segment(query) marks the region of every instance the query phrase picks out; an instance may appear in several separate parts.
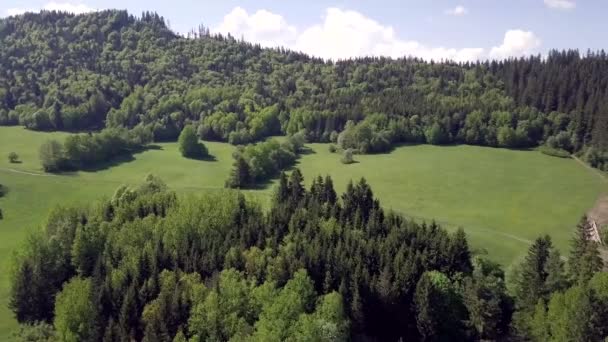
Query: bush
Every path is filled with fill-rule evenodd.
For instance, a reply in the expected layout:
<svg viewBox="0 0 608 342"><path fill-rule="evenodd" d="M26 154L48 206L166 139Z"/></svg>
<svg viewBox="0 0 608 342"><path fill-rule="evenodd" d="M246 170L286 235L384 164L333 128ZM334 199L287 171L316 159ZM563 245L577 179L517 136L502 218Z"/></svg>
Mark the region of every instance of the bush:
<svg viewBox="0 0 608 342"><path fill-rule="evenodd" d="M338 132L334 130L330 133L330 137L329 138L330 142L335 143L333 144L337 143L339 134L338 133Z"/></svg>
<svg viewBox="0 0 608 342"><path fill-rule="evenodd" d="M544 145L540 147L539 148L540 152L544 154L556 157L563 158L570 158L570 154L568 151L561 149L554 148Z"/></svg>
<svg viewBox="0 0 608 342"><path fill-rule="evenodd" d="M331 153L335 153L337 152L337 148L334 144L330 144L329 147L329 152Z"/></svg>
<svg viewBox="0 0 608 342"><path fill-rule="evenodd" d="M588 148L583 157L586 162L589 163L592 167L597 168L604 171L608 171L608 152L599 149L594 147Z"/></svg>
<svg viewBox="0 0 608 342"><path fill-rule="evenodd" d="M341 161L344 164L350 164L354 163L353 152L353 150L352 149L348 149L344 151Z"/></svg>
<svg viewBox="0 0 608 342"><path fill-rule="evenodd" d="M547 139L546 145L554 149L560 150L571 151L572 151L572 137L566 132L562 131L556 135L552 136Z"/></svg>
<svg viewBox="0 0 608 342"><path fill-rule="evenodd" d="M17 153L13 152L10 152L8 156L8 159L10 163L17 163L19 161L19 157Z"/></svg>
<svg viewBox="0 0 608 342"><path fill-rule="evenodd" d="M56 172L60 171L65 168L66 163L63 146L59 142L55 140L49 140L43 144L40 148L39 154L42 166L45 172Z"/></svg>
<svg viewBox="0 0 608 342"><path fill-rule="evenodd" d="M184 128L181 133L178 140L179 145L179 149L181 153L184 157L191 158L201 158L207 156L208 152L207 149L203 143L199 142L198 138L195 132L194 127L189 125Z"/></svg>

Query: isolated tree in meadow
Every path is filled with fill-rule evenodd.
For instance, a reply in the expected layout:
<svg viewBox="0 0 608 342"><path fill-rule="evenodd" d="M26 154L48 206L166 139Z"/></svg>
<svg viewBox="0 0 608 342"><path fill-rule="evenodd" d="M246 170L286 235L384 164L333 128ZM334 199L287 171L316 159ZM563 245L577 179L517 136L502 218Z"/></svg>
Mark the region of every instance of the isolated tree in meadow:
<svg viewBox="0 0 608 342"><path fill-rule="evenodd" d="M344 164L352 164L354 161L353 154L353 150L349 148L344 151L341 161Z"/></svg>
<svg viewBox="0 0 608 342"><path fill-rule="evenodd" d="M179 149L181 153L184 157L191 158L201 158L207 156L208 152L207 149L203 143L199 141L194 128L192 125L187 125L182 131L179 137L178 141L179 145Z"/></svg>
<svg viewBox="0 0 608 342"><path fill-rule="evenodd" d="M13 152L10 152L8 156L8 159L10 163L17 163L19 161L19 157L17 153Z"/></svg>

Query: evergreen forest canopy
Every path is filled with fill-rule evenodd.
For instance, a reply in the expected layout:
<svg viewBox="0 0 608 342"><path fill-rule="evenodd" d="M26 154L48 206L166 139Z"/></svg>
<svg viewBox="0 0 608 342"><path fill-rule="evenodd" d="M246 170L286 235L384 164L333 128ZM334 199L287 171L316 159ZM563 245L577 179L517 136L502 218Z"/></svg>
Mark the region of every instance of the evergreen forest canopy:
<svg viewBox="0 0 608 342"><path fill-rule="evenodd" d="M546 145L557 153L581 153L592 166L608 170L608 58L605 52L552 51L544 58L537 56L509 60L462 63L425 61L415 58L365 58L333 62L282 49L267 49L226 36L212 35L202 27L183 38L170 31L161 15L145 12L139 19L124 11L108 10L80 15L52 12L30 13L0 20L0 125L24 125L28 129L79 131L107 129L136 129L138 142L176 140L183 128L192 124L200 138L242 144L259 141L271 135L291 135L304 130L308 141L335 142L343 149L363 153L384 152L396 143L467 144L521 148Z"/></svg>
<svg viewBox="0 0 608 342"><path fill-rule="evenodd" d="M599 271L603 268L597 244L589 239L588 220L583 216L574 236L567 269L548 235L536 239L512 280L513 290L508 292L502 267L470 251L463 229L451 233L434 223L417 223L383 209L365 180L349 184L344 194L336 194L331 177L317 177L307 190L298 168L288 177L282 172L268 212L236 192L211 193L201 196L178 196L152 174L139 187L120 186L112 197L89 207L58 207L51 211L42 229L32 233L15 256L11 278L10 306L22 327L19 338L26 341L395 341L399 340L446 341L511 340L552 341L601 341L608 336L608 273Z"/></svg>

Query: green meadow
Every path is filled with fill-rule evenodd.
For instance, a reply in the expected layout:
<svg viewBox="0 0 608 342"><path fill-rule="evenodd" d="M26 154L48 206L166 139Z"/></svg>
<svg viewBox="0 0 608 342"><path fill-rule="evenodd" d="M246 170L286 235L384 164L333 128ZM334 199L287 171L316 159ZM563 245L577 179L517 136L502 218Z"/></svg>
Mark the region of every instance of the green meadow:
<svg viewBox="0 0 608 342"><path fill-rule="evenodd" d="M356 163L347 166L340 162L340 155L329 153L327 144L309 144L311 152L302 156L298 164L309 184L315 175L331 175L338 192L343 191L349 181L365 177L384 207L418 220L435 220L450 229L464 228L474 249L509 267L521 258L531 240L542 234L551 234L556 245L566 252L573 229L582 214L591 207L605 186L597 175L573 160L551 157L536 151L521 151L469 146L433 146L429 145L403 146L388 154L355 156ZM139 183L149 172L159 176L173 189L181 193L221 190L231 167L233 146L221 143L206 142L214 161L185 160L179 153L176 143L158 143L154 148L134 155L132 159L121 161L95 172L78 172L62 175L43 174L38 159L38 148L46 140L52 138L60 139L68 133L36 133L17 127L0 127L0 182L10 190L0 202L5 217L0 223L0 339L7 340L16 325L8 308L8 277L11 255L31 229L38 229L49 209L55 205L88 204L103 196L110 196L119 185ZM268 204L273 184L264 189L248 191L247 195ZM10 164L6 156L13 151L18 153L22 163Z"/></svg>

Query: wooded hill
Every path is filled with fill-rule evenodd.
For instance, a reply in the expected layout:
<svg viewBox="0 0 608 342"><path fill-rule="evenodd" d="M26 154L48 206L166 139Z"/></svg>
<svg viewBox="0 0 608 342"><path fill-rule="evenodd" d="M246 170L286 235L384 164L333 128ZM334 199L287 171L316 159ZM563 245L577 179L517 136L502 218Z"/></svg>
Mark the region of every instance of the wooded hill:
<svg viewBox="0 0 608 342"><path fill-rule="evenodd" d="M359 143L352 147L347 138L343 147L366 153L386 151L395 143L459 143L520 148L548 144L551 148L581 153L596 167L607 169L608 127L608 58L605 52L552 51L547 56L460 64L447 61L429 62L414 58L366 58L333 62L282 49L267 49L229 37L210 34L203 26L183 37L172 32L158 13L144 13L138 18L123 11L109 10L80 15L52 12L0 18L0 125L21 124L31 129L80 131L122 126L146 131L157 140L175 140L185 125L194 123L200 138L242 144L257 141L271 135L295 133L305 129L309 141L334 142L350 121L351 134Z"/></svg>

